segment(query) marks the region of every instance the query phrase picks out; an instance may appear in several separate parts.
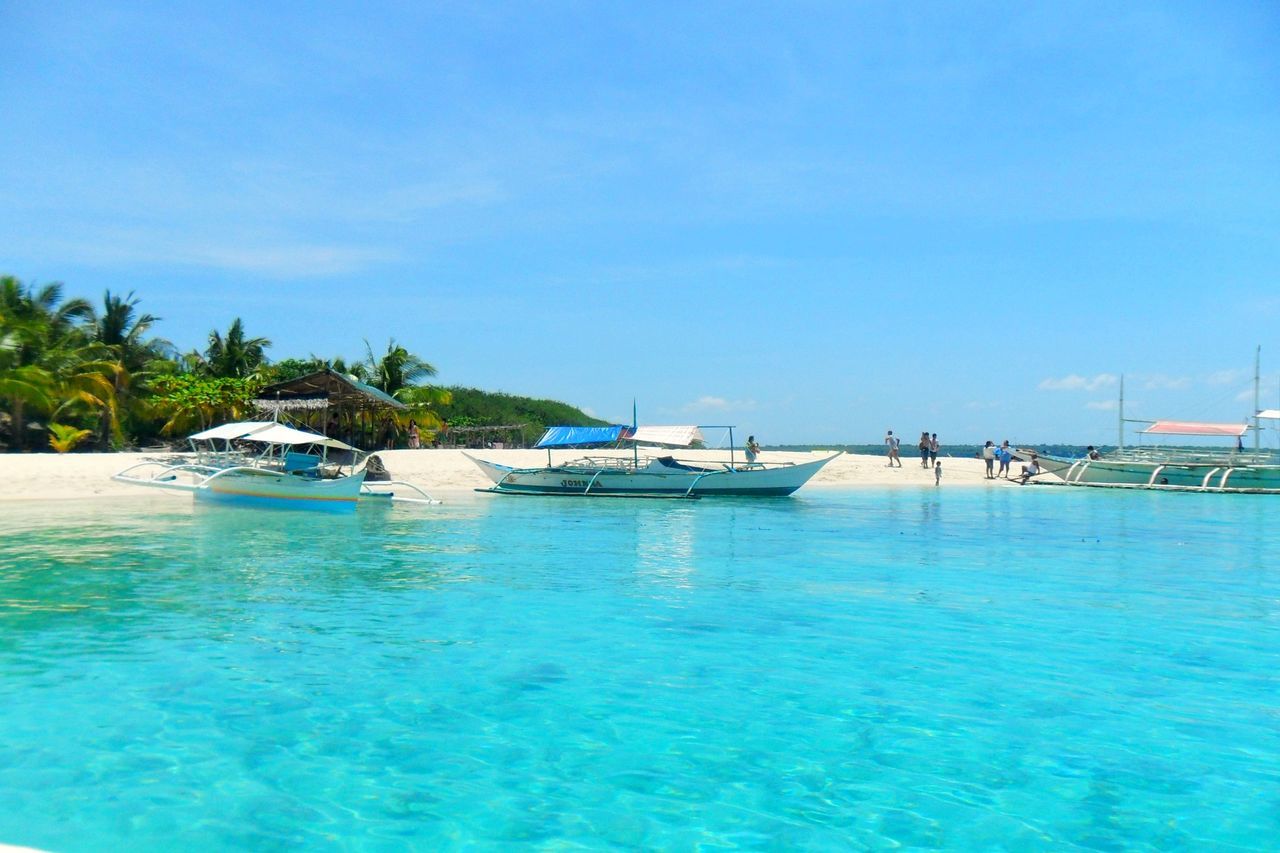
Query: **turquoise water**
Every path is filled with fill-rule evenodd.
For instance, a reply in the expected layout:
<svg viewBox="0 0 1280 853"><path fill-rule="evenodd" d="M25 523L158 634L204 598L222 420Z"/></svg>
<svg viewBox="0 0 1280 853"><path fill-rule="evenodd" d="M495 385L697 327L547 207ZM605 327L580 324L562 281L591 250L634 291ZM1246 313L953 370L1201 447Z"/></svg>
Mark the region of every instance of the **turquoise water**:
<svg viewBox="0 0 1280 853"><path fill-rule="evenodd" d="M433 508L383 508L340 517L191 505L182 499L5 506L0 530L0 841L59 850L214 850L637 847L659 848L1264 849L1280 840L1280 551L1275 498L1044 489L946 489L802 492L792 499L682 502L469 497Z"/></svg>

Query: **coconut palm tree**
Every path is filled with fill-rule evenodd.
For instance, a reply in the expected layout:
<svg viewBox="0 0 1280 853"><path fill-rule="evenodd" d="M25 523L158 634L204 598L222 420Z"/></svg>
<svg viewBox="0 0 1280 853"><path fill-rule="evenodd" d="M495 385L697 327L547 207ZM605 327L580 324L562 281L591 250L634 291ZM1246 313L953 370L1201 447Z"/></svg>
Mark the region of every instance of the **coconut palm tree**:
<svg viewBox="0 0 1280 853"><path fill-rule="evenodd" d="M102 312L93 314L92 321L93 338L99 343L116 348L120 359L130 371L138 371L155 358L163 357L172 351L172 345L164 339L145 337L151 327L161 319L149 313L139 313L137 307L140 301L132 291L123 298L107 290L104 295Z"/></svg>
<svg viewBox="0 0 1280 853"><path fill-rule="evenodd" d="M225 337L216 329L210 332L208 346L199 360L202 372L209 376L223 378L249 378L260 372L267 362L264 351L271 346L271 340L261 337L249 338L245 336L242 320L237 317L232 323Z"/></svg>
<svg viewBox="0 0 1280 853"><path fill-rule="evenodd" d="M367 356L362 365L365 369L364 374L368 383L390 395L395 396L403 389L417 385L420 380L436 375L437 371L435 367L390 339L385 354L380 358L375 356L367 340L365 342Z"/></svg>
<svg viewBox="0 0 1280 853"><path fill-rule="evenodd" d="M363 380L406 404L409 408L396 416L397 426L407 427L410 420L415 420L420 428L429 431L437 430L444 424L431 406L449 403L451 396L447 390L417 383L421 380L437 375L437 369L390 338L385 354L378 358L366 339L366 359L356 366L355 374Z"/></svg>
<svg viewBox="0 0 1280 853"><path fill-rule="evenodd" d="M10 413L10 425L14 446L21 450L25 442L27 411L50 413L73 398L86 406L91 399L103 404L109 395L102 386L100 351L92 348L82 325L93 313L89 303L82 299L62 300L62 284L54 282L38 288L22 284L15 276L0 276L0 399L7 403Z"/></svg>
<svg viewBox="0 0 1280 853"><path fill-rule="evenodd" d="M115 405L111 410L103 407L99 425L99 439L104 448L110 443L124 444L124 431L122 422L143 416L147 409L145 401L146 380L157 372L156 365L172 368L167 359L174 350L172 344L161 338L147 338L146 334L159 318L147 313L139 313L137 307L140 301L132 292L122 298L107 290L104 295L102 311L92 318L92 331L95 341L109 349Z"/></svg>

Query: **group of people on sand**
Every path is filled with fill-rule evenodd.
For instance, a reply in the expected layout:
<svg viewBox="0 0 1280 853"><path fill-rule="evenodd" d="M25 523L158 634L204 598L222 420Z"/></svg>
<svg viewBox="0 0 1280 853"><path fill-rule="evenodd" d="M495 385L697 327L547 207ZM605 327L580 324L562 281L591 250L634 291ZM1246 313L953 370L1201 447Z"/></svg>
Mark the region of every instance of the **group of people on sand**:
<svg viewBox="0 0 1280 853"><path fill-rule="evenodd" d="M1030 452L1025 464L1021 466L1021 474L1015 477L1010 476L1011 461L1022 459L1016 456L1007 439L997 448L992 441L988 439L978 454L985 462L985 479L1016 479L1024 486L1030 478L1041 473L1038 454L1034 451ZM1095 453L1094 448L1089 446L1090 453Z"/></svg>
<svg viewBox="0 0 1280 853"><path fill-rule="evenodd" d="M917 447L920 455L920 464L923 469L933 469L935 474L935 484L940 484L942 471L941 464L937 459L940 447L937 434L926 431L922 431ZM888 430L884 442L886 446L888 459L887 467L902 467L900 455L900 437L894 435L893 430Z"/></svg>
<svg viewBox="0 0 1280 853"><path fill-rule="evenodd" d="M1007 439L997 448L992 440L987 440L980 451L980 456L985 464L985 479L1009 478L1010 465L1015 457ZM997 461L999 464L997 471L996 467Z"/></svg>
<svg viewBox="0 0 1280 853"><path fill-rule="evenodd" d="M1024 484L1031 478L1042 472L1037 452L1031 451L1022 468L1019 476L1010 475L1011 465L1014 460L1024 461L1016 456L1007 439L997 447L993 441L987 440L977 455L985 461L985 479L1012 479ZM934 470L936 484L940 484L942 472L941 463L938 459L939 443L937 434L923 431L917 443L921 468ZM901 439L888 429L884 441L887 453L887 467L902 467L900 455ZM1095 448L1089 447L1090 458L1097 458Z"/></svg>

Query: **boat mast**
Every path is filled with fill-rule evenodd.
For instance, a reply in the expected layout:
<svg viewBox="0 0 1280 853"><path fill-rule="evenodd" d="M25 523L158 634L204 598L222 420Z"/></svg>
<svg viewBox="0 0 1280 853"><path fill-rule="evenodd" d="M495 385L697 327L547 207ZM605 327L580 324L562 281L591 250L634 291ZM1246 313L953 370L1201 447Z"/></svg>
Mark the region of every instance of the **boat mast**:
<svg viewBox="0 0 1280 853"><path fill-rule="evenodd" d="M1258 415L1260 411L1260 352L1261 348L1258 344L1255 355L1254 402L1253 430L1254 432L1254 450L1256 454L1260 449L1260 421Z"/></svg>
<svg viewBox="0 0 1280 853"><path fill-rule="evenodd" d="M1124 450L1124 377L1122 373L1120 380L1119 403L1118 408L1119 412L1118 419L1118 449Z"/></svg>

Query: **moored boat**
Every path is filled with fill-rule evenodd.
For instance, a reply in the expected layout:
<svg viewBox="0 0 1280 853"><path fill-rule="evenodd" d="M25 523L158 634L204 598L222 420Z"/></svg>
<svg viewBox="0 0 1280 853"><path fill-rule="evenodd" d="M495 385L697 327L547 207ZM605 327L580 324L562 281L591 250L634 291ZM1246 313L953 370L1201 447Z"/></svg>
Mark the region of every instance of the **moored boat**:
<svg viewBox="0 0 1280 853"><path fill-rule="evenodd" d="M199 500L336 511L353 511L361 501L433 504L440 502L412 483L392 479L382 471L375 455L363 453L339 440L273 422L234 422L197 433L188 438L195 453L192 461L138 463L112 476L113 480L151 488L190 492ZM397 494L395 488L411 492Z"/></svg>
<svg viewBox="0 0 1280 853"><path fill-rule="evenodd" d="M1154 446L1121 448L1095 458L1070 459L1039 454L1041 470L1067 485L1219 492L1280 493L1280 456L1267 450L1244 450L1239 440L1249 429L1248 424L1225 424L1167 421L1157 421L1142 431L1144 435L1223 436L1238 438L1236 449L1161 447Z"/></svg>
<svg viewBox="0 0 1280 853"><path fill-rule="evenodd" d="M687 447L702 440L702 428L693 426L665 427L550 427L535 447L549 450L546 467L514 468L467 455L495 485L478 491L502 494L530 494L598 497L655 497L692 499L707 496L788 496L800 488L839 453L809 462L777 462L749 461L733 446L731 434L728 459L679 459L669 453L671 447ZM550 450L617 445L620 441L631 444L632 455L588 456L562 463L552 463ZM639 446L649 444L645 455L640 455Z"/></svg>

